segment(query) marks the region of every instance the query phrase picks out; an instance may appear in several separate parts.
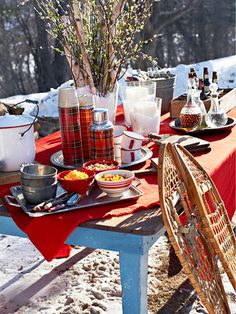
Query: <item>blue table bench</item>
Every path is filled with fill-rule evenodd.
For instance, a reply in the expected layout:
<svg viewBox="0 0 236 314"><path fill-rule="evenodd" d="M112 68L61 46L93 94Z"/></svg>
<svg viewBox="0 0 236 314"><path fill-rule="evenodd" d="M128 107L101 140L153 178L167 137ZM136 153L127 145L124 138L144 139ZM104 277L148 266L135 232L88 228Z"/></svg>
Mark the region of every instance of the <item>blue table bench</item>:
<svg viewBox="0 0 236 314"><path fill-rule="evenodd" d="M147 285L148 263L148 252L151 247L156 241L163 234L165 230L161 216L160 207L148 210L140 211L134 214L120 217L116 217L105 220L94 220L82 224L75 229L67 239L67 243L91 248L111 250L119 252L122 293L122 308L124 314L145 314L148 312L147 307ZM5 206L0 203L0 233L10 235L22 237L28 237L15 224Z"/></svg>

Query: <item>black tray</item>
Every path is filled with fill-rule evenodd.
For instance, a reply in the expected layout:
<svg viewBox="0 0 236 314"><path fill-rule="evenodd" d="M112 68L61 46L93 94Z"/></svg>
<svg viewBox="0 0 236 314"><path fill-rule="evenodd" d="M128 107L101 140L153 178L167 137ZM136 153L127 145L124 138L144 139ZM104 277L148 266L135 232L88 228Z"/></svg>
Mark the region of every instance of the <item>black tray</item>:
<svg viewBox="0 0 236 314"><path fill-rule="evenodd" d="M188 131L188 132L183 128L181 127L180 120L179 118L172 120L169 124L170 127L174 129L182 132L188 134L199 134L197 133L206 134L213 133L227 130L231 129L236 123L236 119L232 118L233 117L228 117L228 121L227 121L226 125L219 127L212 128L208 127L198 129L194 131Z"/></svg>
<svg viewBox="0 0 236 314"><path fill-rule="evenodd" d="M135 186L131 185L129 189L124 192L120 197L109 197L106 193L102 191L96 186L93 187L90 192L88 197L82 198L77 205L61 209L61 210L50 212L32 212L32 209L35 205L30 204L25 200L23 195L21 186L16 186L9 188L16 201L18 206L22 208L25 213L31 217L37 217L62 213L68 212L80 209L85 209L91 207L116 203L128 200L135 200L139 198L143 193ZM57 196L63 193L63 190L59 184L57 191ZM6 199L9 204L8 196Z"/></svg>

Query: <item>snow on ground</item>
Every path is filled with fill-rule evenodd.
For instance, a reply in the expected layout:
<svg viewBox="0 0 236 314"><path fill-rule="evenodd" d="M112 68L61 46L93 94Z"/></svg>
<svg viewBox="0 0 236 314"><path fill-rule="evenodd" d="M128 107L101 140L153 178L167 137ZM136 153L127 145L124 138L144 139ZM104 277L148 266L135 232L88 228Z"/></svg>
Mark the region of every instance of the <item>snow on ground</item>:
<svg viewBox="0 0 236 314"><path fill-rule="evenodd" d="M101 313L116 314L122 313L121 304L121 290L119 272L119 261L117 253L80 247L74 248L69 259L57 259L48 264L28 239L0 235L0 314L8 314L12 313L23 314L82 314L97 314ZM160 313L172 314L177 312L178 306L178 313L190 314L207 313L190 285L186 285L186 277L182 274L177 281L176 276L164 283L160 272L165 268L162 263L168 263L169 248L166 237L162 236L150 250L149 259L148 293L149 299L149 314L157 313L157 309L161 309ZM203 67L208 66L211 75L212 68L217 71L221 87L236 87L236 55L231 57L203 62L194 65L198 75L201 76ZM58 88L47 93L16 96L0 100L9 103L15 103L25 99L40 100L40 116L50 116L54 117L58 115L57 106ZM175 69L168 69L177 75L177 81L175 95L179 95L185 92L186 88L187 73L191 65L178 65ZM224 284L230 303L232 314L236 314L236 295L226 276L223 276ZM35 110L34 106L25 104L25 113L29 113ZM179 286L172 287L172 283L177 282L181 279ZM71 81L64 84L69 85Z"/></svg>
<svg viewBox="0 0 236 314"><path fill-rule="evenodd" d="M236 55L234 55L229 57L206 61L189 65L181 64L174 68L162 69L167 70L176 75L176 79L175 96L178 96L186 92L187 88L187 80L188 74L190 67L194 67L197 73L198 77L202 77L203 73L203 67L208 67L209 73L209 78L211 78L213 70L218 72L219 88L232 88L236 87ZM40 93L34 94L13 96L8 98L0 99L3 103L10 104L14 104L23 100L26 99L38 100L40 109L39 114L40 117L58 117L58 92L59 88L71 85L73 81L69 81L62 84L58 89L52 89L47 93ZM25 103L21 105L25 108L25 114L35 113L35 105Z"/></svg>

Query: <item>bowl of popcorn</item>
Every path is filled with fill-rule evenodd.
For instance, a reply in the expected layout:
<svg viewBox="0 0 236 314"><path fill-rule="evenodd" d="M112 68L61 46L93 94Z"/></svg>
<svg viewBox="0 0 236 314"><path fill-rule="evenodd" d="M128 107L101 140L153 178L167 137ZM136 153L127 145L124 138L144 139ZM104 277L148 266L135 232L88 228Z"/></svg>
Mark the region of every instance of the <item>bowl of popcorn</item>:
<svg viewBox="0 0 236 314"><path fill-rule="evenodd" d="M58 174L58 180L63 189L70 193L74 192L80 194L81 196L85 196L90 187L93 183L94 182L95 174L92 170L82 169L75 169L73 170L69 170L63 171Z"/></svg>
<svg viewBox="0 0 236 314"><path fill-rule="evenodd" d="M113 197L118 197L122 196L124 192L128 190L134 178L134 173L131 171L118 169L120 170L109 170L101 172L95 175L95 179L99 188L103 191L107 193L108 196Z"/></svg>
<svg viewBox="0 0 236 314"><path fill-rule="evenodd" d="M95 159L97 160L92 160L85 163L84 162L83 169L95 171L93 172L98 173L109 170L114 170L119 169L119 164L118 162L114 160L102 159Z"/></svg>

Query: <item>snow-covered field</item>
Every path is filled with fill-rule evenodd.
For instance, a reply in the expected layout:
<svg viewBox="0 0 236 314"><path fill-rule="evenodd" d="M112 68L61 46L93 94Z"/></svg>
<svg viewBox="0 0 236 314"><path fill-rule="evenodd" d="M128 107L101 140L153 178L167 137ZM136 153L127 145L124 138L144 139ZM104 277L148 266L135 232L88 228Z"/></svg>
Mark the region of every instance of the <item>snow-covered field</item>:
<svg viewBox="0 0 236 314"><path fill-rule="evenodd" d="M71 258L55 260L49 263L45 261L29 240L10 236L0 235L0 314L16 313L21 314L54 314L58 313L81 314L96 314L101 313L118 314L122 313L121 304L121 290L119 274L119 263L118 254L102 250L95 250L81 247L73 248ZM170 283L163 282L160 273L160 269L168 261L169 247L166 237L162 236L150 251L149 258L148 294L149 298L149 314L155 314L161 308L160 313L170 314L175 313L207 313L194 292L189 285L182 287L182 281L174 291ZM211 75L212 68L217 71L221 87L236 87L236 55L231 57L199 63L194 65L200 77L204 66L208 66ZM27 98L36 100L40 100L40 116L57 116L57 96L58 90L53 90L47 93L11 97L2 101L10 103L15 103ZM180 65L170 71L177 75L177 81L175 94L179 95L185 92L187 75L190 65ZM236 314L236 295L226 276L223 276L224 284L230 301L231 313ZM166 292L171 300L172 310L165 309L168 300ZM28 114L34 109L31 105L25 105L25 110ZM154 296L160 299L158 308L153 302ZM187 295L187 302L180 302ZM174 307L178 300L180 307ZM186 277L182 274L181 279L185 281ZM172 284L176 277L172 277Z"/></svg>
<svg viewBox="0 0 236 314"><path fill-rule="evenodd" d="M186 92L187 88L187 80L188 74L190 67L194 67L197 73L198 77L202 77L203 71L203 67L208 67L209 73L209 77L210 79L213 71L217 71L218 75L219 88L232 88L236 87L236 55L234 55L229 57L213 60L198 63L190 65L181 64L174 68L162 69L167 70L176 75L176 79L175 96L178 96ZM28 99L34 100L38 100L40 109L39 114L40 117L44 116L49 117L58 117L58 103L57 105L58 97L58 89L53 89L47 93L41 93L25 95L18 95L3 99L0 99L3 103L14 104L23 100ZM35 106L31 104L25 103L21 105L25 108L24 114L29 114L35 111ZM59 87L67 86L73 82L69 81Z"/></svg>

